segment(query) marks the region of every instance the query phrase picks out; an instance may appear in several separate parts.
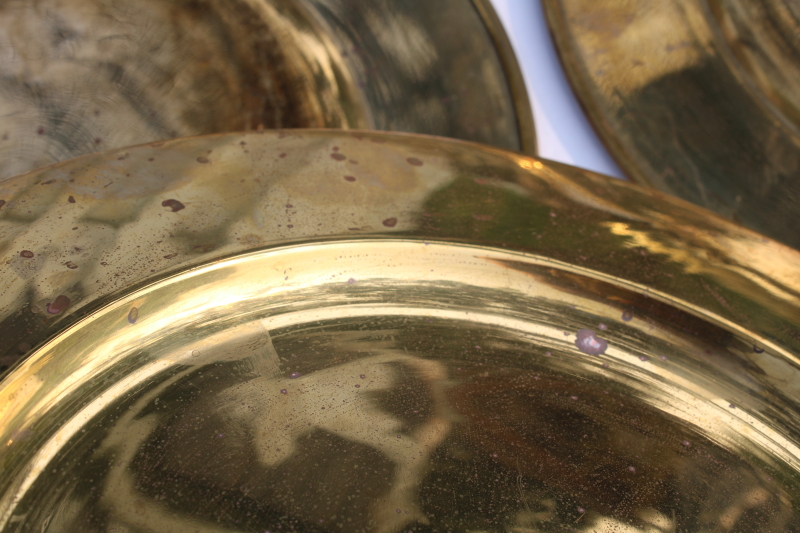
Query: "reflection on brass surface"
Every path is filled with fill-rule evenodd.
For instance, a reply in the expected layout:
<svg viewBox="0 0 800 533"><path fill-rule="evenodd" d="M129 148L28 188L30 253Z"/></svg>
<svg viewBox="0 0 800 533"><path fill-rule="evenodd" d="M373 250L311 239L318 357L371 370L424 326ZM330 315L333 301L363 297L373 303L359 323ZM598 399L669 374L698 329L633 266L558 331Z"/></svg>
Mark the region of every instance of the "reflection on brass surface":
<svg viewBox="0 0 800 533"><path fill-rule="evenodd" d="M0 5L0 179L83 154L177 137L229 131L310 127L386 129L457 137L534 154L535 142L531 112L514 56L490 6L459 0L443 0L434 6L394 0L343 2L332 0L135 0L11 0Z"/></svg>
<svg viewBox="0 0 800 533"><path fill-rule="evenodd" d="M649 184L705 207L796 248L800 248L800 90L800 9L791 0L608 0L544 0L545 9L565 67L577 93L602 138L627 174L638 182Z"/></svg>
<svg viewBox="0 0 800 533"><path fill-rule="evenodd" d="M34 347L0 384L0 531L206 532L297 531L727 532L795 532L800 487L800 253L675 199L575 168L453 140L360 132L293 131L226 135L176 140L80 158L0 183L2 333L7 362Z"/></svg>

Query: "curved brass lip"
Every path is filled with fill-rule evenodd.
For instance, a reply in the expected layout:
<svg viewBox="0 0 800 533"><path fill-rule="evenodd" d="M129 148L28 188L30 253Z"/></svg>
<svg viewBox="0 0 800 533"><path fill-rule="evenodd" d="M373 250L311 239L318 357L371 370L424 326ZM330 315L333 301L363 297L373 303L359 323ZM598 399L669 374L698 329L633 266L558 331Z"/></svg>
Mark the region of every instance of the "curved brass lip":
<svg viewBox="0 0 800 533"><path fill-rule="evenodd" d="M585 4L597 7L597 12L586 12L579 0L543 0L542 6L558 54L575 95L601 140L628 177L640 184L656 188L695 203L740 224L796 248L800 248L800 233L794 230L800 222L800 208L787 199L798 194L794 173L800 154L799 130L753 80L753 75L735 57L720 29L713 23L706 2L664 2L665 11L658 16L681 29L682 42L662 42L658 35L650 36L651 47L639 53L631 43L644 41L647 28L637 17L644 17L646 1ZM695 55L689 60L658 56L653 51L660 42L665 48L686 46ZM623 67L606 69L608 64L647 65L646 75L633 72L628 79ZM719 95L717 101L707 102L712 91L708 77L723 73L714 89ZM609 44L608 48L595 44L602 34ZM617 38L629 30L628 42Z"/></svg>
<svg viewBox="0 0 800 533"><path fill-rule="evenodd" d="M0 390L7 383L15 379L15 373L22 364L35 365L38 357L47 350L58 344L58 338L68 335L93 322L96 316L118 307L121 301L129 301L138 294L158 286L165 287L175 280L191 278L199 273L213 271L236 263L254 260L274 254L283 255L305 250L316 245L341 247L360 246L371 243L404 245L413 244L437 245L441 247L491 253L511 260L518 259L527 264L549 267L565 272L606 283L660 302L751 340L758 345L792 364L800 365L800 353L794 353L757 331L752 331L738 323L695 303L631 280L618 277L587 267L526 251L476 243L463 239L433 239L420 236L398 236L377 233L363 235L355 239L348 235L331 235L319 238L304 238L277 243L254 249L232 253L203 262L157 273L152 277L104 296L92 302L68 320L60 324L28 357L19 361L0 376Z"/></svg>
<svg viewBox="0 0 800 533"><path fill-rule="evenodd" d="M550 167L548 174L555 175L559 172L570 171L586 177L607 181L615 187L628 188L637 194L653 198L660 202L673 205L693 214L711 220L718 227L740 234L749 234L755 238L760 238L763 242L788 248L793 253L800 253L799 251L777 240L773 242L757 231L735 222L720 214L676 196L663 194L645 182L630 182L614 178L603 174L539 156L516 152L466 139L447 137L423 133L366 129L314 128L281 128L270 130L223 132L198 135L147 142L125 147L114 148L82 155L48 165L16 176L0 179L0 185L29 177L45 175L62 167L85 161L90 165L107 159L111 154L126 154L130 151L138 149L167 147L172 144L199 141L253 136L255 138L273 136L280 138L293 135L299 137L305 134L347 138L357 138L361 136L370 136L389 139L396 138L401 141L439 143L448 144L491 154L513 161L524 170L539 169ZM7 200L0 198L4 203L0 205L0 215Z"/></svg>
<svg viewBox="0 0 800 533"><path fill-rule="evenodd" d="M537 141L533 113L524 79L512 45L504 28L490 0L470 0L481 17L497 50L502 65L506 75L516 111L518 129L520 134L522 153L532 156L536 156L538 152Z"/></svg>
<svg viewBox="0 0 800 533"><path fill-rule="evenodd" d="M469 142L414 134L329 130L285 130L227 134L171 140L81 157L0 182L0 223L16 229L0 242L1 322L6 352L13 353L23 341L31 349L120 292L161 277L253 250L311 241L400 238L467 243L527 253L582 268L690 303L736 325L746 323L756 307L758 323L746 327L766 343L792 353L800 344L792 331L800 326L800 253L679 199L584 170ZM45 312L59 295L67 295L68 308ZM250 184L231 187L231 174Z"/></svg>

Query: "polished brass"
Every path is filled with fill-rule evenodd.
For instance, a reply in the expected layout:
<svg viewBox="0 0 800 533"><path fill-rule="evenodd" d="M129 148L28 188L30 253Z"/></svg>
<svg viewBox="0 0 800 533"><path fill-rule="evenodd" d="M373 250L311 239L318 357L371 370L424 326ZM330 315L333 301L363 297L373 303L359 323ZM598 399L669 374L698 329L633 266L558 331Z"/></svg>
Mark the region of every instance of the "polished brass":
<svg viewBox="0 0 800 533"><path fill-rule="evenodd" d="M544 0L544 5L561 58L577 94L600 135L625 172L636 181L650 185L693 202L794 247L800 248L800 41L797 3L789 0Z"/></svg>
<svg viewBox="0 0 800 533"><path fill-rule="evenodd" d="M2 345L31 353L0 382L0 531L208 532L293 531L546 531L619 532L794 531L800 523L800 253L684 202L580 169L463 142L420 136L355 132L293 131L225 135L177 140L87 156L0 183Z"/></svg>
<svg viewBox="0 0 800 533"><path fill-rule="evenodd" d="M530 107L514 54L488 1L444 0L433 5L393 0L342 2L331 0L35 0L13 0L0 4L0 179L87 153L177 137L229 131L307 127L384 129L451 136L535 154L535 137Z"/></svg>

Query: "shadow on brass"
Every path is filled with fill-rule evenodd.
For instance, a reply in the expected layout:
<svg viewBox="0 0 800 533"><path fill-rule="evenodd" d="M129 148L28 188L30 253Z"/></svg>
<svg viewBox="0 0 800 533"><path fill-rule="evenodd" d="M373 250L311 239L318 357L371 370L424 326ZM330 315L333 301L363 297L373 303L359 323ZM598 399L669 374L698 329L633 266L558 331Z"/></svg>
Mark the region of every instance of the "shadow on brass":
<svg viewBox="0 0 800 533"><path fill-rule="evenodd" d="M544 5L563 63L577 93L597 129L618 162L632 179L689 200L796 248L800 248L800 186L797 173L800 166L800 29L797 4L786 0L692 0L687 2L646 0L625 1L545 0Z"/></svg>
<svg viewBox="0 0 800 533"><path fill-rule="evenodd" d="M399 531L790 532L800 527L796 503L800 497L800 253L679 200L572 167L451 140L358 132L297 131L236 134L176 140L88 156L0 183L2 246L2 345L34 352L0 381L0 532L89 530L106 532Z"/></svg>
<svg viewBox="0 0 800 533"><path fill-rule="evenodd" d="M303 127L388 129L463 138L533 154L536 147L530 108L513 53L498 24L490 8L480 2L480 11L468 1L447 0L432 7L395 1L343 2L332 0L177 0L90 0L13 0L0 5L0 177L6 177L91 152L178 137L229 131Z"/></svg>

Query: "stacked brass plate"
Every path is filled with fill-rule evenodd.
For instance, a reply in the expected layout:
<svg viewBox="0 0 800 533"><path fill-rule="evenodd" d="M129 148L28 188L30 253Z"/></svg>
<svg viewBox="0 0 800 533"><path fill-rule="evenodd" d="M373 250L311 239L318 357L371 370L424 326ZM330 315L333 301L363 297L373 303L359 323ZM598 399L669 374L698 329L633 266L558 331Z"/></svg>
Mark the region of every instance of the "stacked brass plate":
<svg viewBox="0 0 800 533"><path fill-rule="evenodd" d="M609 149L628 175L640 183L649 184L710 209L794 247L800 248L800 86L800 8L792 0L543 0L551 28L567 72L580 99Z"/></svg>
<svg viewBox="0 0 800 533"><path fill-rule="evenodd" d="M212 133L277 128L361 128L415 132L463 138L529 154L535 153L535 138L529 102L514 55L488 0L443 0L432 5L394 0L11 0L0 4L0 179L87 153L178 137Z"/></svg>
<svg viewBox="0 0 800 533"><path fill-rule="evenodd" d="M353 132L298 131L224 135L176 140L83 157L0 183L2 341L8 363L22 352L32 351L0 384L0 531L180 532L373 531L790 532L800 525L800 253L679 200L578 169L463 142L426 137Z"/></svg>

